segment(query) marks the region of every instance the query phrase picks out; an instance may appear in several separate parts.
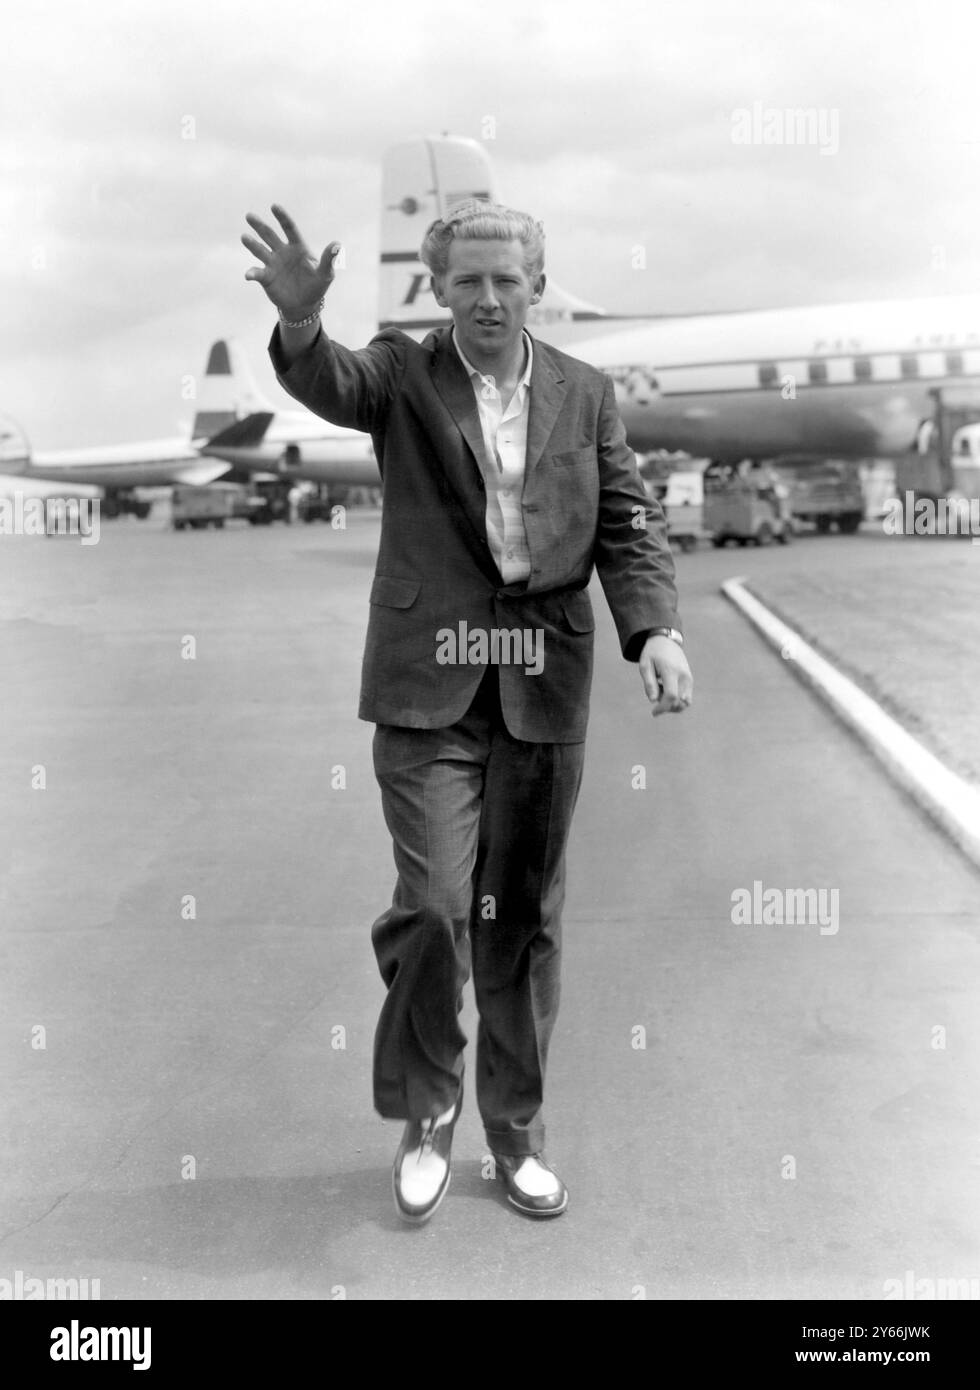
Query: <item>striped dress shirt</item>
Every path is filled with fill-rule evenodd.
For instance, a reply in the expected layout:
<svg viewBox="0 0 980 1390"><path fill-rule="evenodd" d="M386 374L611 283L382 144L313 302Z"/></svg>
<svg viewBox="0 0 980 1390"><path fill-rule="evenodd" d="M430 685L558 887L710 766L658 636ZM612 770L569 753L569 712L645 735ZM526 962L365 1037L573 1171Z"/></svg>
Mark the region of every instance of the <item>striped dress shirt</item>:
<svg viewBox="0 0 980 1390"><path fill-rule="evenodd" d="M523 515L522 498L524 480L533 348L529 334L523 333L526 355L525 370L505 411L493 377L481 373L469 361L460 348L454 328L452 333L453 343L473 386L484 441L485 459L479 460L486 490L486 525L488 545L505 584L527 579L531 571L530 557Z"/></svg>

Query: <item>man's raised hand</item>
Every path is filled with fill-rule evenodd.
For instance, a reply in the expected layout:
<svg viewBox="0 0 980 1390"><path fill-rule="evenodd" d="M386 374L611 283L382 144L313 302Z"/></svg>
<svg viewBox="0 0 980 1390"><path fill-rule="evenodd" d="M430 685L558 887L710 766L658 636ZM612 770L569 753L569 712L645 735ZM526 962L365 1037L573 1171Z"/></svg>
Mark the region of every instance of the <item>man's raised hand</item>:
<svg viewBox="0 0 980 1390"><path fill-rule="evenodd" d="M285 236L285 240L269 225L249 212L245 219L258 236L242 235L242 243L262 264L247 271L245 278L261 284L268 297L286 319L298 321L315 311L334 279L333 263L340 249L339 243L331 242L318 261L311 253L292 219L280 205L272 205L272 211Z"/></svg>

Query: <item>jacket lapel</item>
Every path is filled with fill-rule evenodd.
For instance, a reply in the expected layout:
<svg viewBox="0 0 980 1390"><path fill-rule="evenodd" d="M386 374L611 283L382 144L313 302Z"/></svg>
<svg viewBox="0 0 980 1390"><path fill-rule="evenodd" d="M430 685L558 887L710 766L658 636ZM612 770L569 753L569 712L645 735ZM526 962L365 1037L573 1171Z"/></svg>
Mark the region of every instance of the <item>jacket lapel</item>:
<svg viewBox="0 0 980 1390"><path fill-rule="evenodd" d="M436 333L432 351L431 372L433 383L468 446L443 456L441 460L449 484L456 496L473 532L475 555L485 573L499 585L500 576L486 542L486 496L481 487L482 473L479 462L484 450L483 436L472 385L453 345L449 328Z"/></svg>
<svg viewBox="0 0 980 1390"><path fill-rule="evenodd" d="M525 467L525 481L540 459L564 404L566 393L563 374L548 352L547 346L533 339L533 356Z"/></svg>
<svg viewBox="0 0 980 1390"><path fill-rule="evenodd" d="M476 479L479 475L479 460L485 450L477 406L470 379L452 343L451 330L447 329L439 334L433 353L432 373L434 383L470 449L477 472L470 478L477 492Z"/></svg>

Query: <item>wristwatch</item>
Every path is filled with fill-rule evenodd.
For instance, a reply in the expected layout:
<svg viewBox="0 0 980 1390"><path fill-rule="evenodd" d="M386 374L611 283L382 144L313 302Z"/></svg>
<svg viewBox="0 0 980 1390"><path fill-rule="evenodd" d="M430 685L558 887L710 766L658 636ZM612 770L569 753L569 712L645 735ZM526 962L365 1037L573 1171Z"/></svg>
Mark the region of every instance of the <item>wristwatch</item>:
<svg viewBox="0 0 980 1390"><path fill-rule="evenodd" d="M657 627L648 631L648 638L656 636L666 636L682 647L684 642L682 633L678 630L671 627Z"/></svg>

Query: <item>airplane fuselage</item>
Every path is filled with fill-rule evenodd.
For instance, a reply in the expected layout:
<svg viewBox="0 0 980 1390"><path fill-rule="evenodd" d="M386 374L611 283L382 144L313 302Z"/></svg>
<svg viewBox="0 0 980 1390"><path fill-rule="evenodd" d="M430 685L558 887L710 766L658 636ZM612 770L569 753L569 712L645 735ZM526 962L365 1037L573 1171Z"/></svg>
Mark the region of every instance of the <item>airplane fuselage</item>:
<svg viewBox="0 0 980 1390"><path fill-rule="evenodd" d="M381 480L370 438L366 435L353 434L353 438L333 438L326 435L288 444L262 442L253 446L221 446L205 452L209 455L245 469L276 474L283 478L345 486L380 486Z"/></svg>
<svg viewBox="0 0 980 1390"><path fill-rule="evenodd" d="M362 432L330 424L308 411L276 411L270 417L270 422L260 441L250 444L222 443L219 439L201 449L204 456L223 460L239 468L276 474L284 478L343 486L379 486L381 481L370 437Z"/></svg>
<svg viewBox="0 0 980 1390"><path fill-rule="evenodd" d="M83 482L105 488L156 488L173 482L175 471L183 467L196 467L200 462L200 455L183 438L153 443L134 443L130 445L108 445L98 449L80 449L69 452L35 453L25 471L27 477L44 478L52 482Z"/></svg>
<svg viewBox="0 0 980 1390"><path fill-rule="evenodd" d="M109 490L164 486L179 481L204 481L225 471L221 466L202 460L199 450L182 437L169 440L147 441L130 444L116 444L76 450L37 453L19 470L23 476L67 484L95 485Z"/></svg>
<svg viewBox="0 0 980 1390"><path fill-rule="evenodd" d="M919 423L933 413L932 389L975 384L980 395L980 295L922 300L862 303L657 320L618 329L605 325L602 334L569 344L570 353L608 372L615 381L617 400L631 446L639 451L666 449L719 458L773 457L788 453L862 458L895 456L911 449Z"/></svg>

